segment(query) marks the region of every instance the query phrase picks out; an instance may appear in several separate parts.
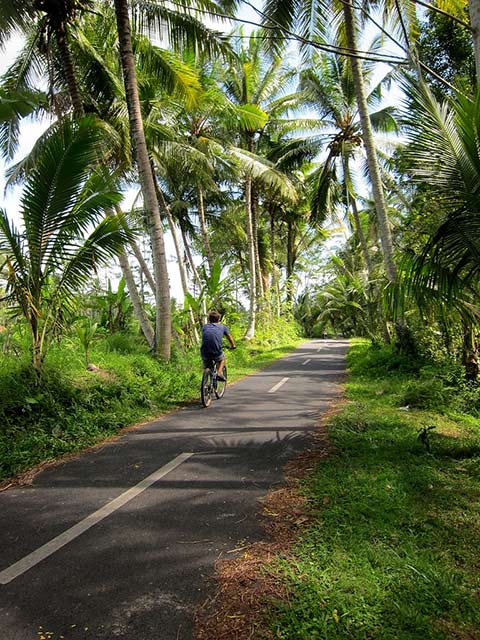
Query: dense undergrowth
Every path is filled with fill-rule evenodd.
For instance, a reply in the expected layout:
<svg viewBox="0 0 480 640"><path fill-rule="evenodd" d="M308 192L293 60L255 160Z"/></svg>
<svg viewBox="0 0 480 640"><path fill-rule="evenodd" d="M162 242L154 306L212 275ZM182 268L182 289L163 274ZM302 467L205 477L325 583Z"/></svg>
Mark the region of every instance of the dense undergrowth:
<svg viewBox="0 0 480 640"><path fill-rule="evenodd" d="M27 349L10 355L3 355L0 376L0 481L43 461L90 446L118 432L122 427L154 417L180 404L199 398L201 363L198 348L187 350L177 347L169 364L151 358L140 339L134 335L117 333L94 341L89 358L99 369L98 373L86 371L83 353L76 339L65 339L50 349L40 384L32 370ZM232 327L232 332L237 342L237 350L228 353L229 379L233 381L270 362L292 349L300 341L295 326L280 322L260 328L255 340L247 343L241 340L243 327Z"/></svg>
<svg viewBox="0 0 480 640"><path fill-rule="evenodd" d="M372 349L366 342L354 342L348 357L351 373L347 387L348 403L328 427L335 452L305 479L302 489L309 500L314 522L301 536L292 559L277 561L274 569L288 590L288 603L275 605L269 638L280 640L332 640L336 638L360 640L430 640L479 638L480 630L480 565L477 546L480 532L480 391L463 383L454 366L433 367L426 362L410 362L387 348Z"/></svg>

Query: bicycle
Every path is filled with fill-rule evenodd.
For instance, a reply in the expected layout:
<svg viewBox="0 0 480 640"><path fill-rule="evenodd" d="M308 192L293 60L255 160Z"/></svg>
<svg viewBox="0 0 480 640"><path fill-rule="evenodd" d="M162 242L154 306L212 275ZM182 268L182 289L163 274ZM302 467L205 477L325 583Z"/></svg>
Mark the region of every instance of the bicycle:
<svg viewBox="0 0 480 640"><path fill-rule="evenodd" d="M227 382L227 368L225 364L222 374L225 379L225 381L218 380L217 366L216 360L212 360L208 368L204 368L202 377L201 390L201 398L203 406L206 407L210 406L210 405L214 395L218 400L223 397L225 393Z"/></svg>

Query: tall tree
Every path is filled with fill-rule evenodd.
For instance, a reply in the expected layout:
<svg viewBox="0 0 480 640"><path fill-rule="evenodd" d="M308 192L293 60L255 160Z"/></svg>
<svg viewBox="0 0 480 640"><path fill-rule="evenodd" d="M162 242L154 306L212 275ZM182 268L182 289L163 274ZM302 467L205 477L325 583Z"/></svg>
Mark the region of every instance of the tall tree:
<svg viewBox="0 0 480 640"><path fill-rule="evenodd" d="M146 143L137 83L134 52L133 53L129 11L127 0L115 0L115 7L120 51L132 140L145 206L148 213L151 240L153 249L156 290L156 324L154 352L166 360L170 360L171 348L171 324L170 291L166 256L162 225L150 160Z"/></svg>
<svg viewBox="0 0 480 640"><path fill-rule="evenodd" d="M393 257L393 246L391 232L386 209L382 181L372 129L368 111L368 105L361 62L359 58L358 33L358 20L355 8L351 0L344 0L340 7L344 24L346 50L349 54L359 115L362 129L362 139L366 150L369 172L376 208L380 238L387 277L393 282L396 278L396 270ZM268 0L265 9L265 22L273 41L282 41L292 29L298 29L305 45L303 49L308 48L308 42L313 38L323 43L327 25L335 20L333 12L323 6L297 0Z"/></svg>
<svg viewBox="0 0 480 640"><path fill-rule="evenodd" d="M56 50L54 54L59 65L63 72L63 78L66 83L74 112L78 115L83 115L84 111L81 93L72 53L70 39L78 14L92 6L92 0L27 0L21 3L16 0L13 2L2 0L0 4L0 15L4 18L0 20L0 32L4 26L4 33L9 34L16 30L27 33L45 58L48 66L52 57L51 44L53 39ZM29 56L35 56L34 52L30 49ZM21 81L20 79L13 79L15 83ZM0 35L0 42L4 39Z"/></svg>
<svg viewBox="0 0 480 640"><path fill-rule="evenodd" d="M244 110L257 116L256 121L241 123L239 143L250 156L259 152L258 144L262 134L269 122L269 111L273 102L278 98L291 76L291 70L286 69L280 56L271 56L267 54L258 33L253 32L245 44L242 29L235 35L237 57L225 75L224 84L228 98ZM259 297L263 294L259 254L258 233L258 201L257 184L251 172L246 171L244 175L244 192L250 280L249 285L249 322L245 336L248 340L253 338L255 333L256 313Z"/></svg>

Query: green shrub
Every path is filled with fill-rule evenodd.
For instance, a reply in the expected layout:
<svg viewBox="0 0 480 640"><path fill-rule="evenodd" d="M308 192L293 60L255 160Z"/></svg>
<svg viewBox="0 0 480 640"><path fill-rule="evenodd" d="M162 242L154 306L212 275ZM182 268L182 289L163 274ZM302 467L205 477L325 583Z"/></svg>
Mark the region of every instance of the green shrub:
<svg viewBox="0 0 480 640"><path fill-rule="evenodd" d="M103 339L102 344L102 348L107 352L113 352L123 354L131 354L141 352L147 352L147 348L141 336L136 335L129 333L117 332L115 333L106 335Z"/></svg>
<svg viewBox="0 0 480 640"><path fill-rule="evenodd" d="M102 371L98 372L86 372L83 352L78 340L69 337L52 345L45 363L41 381L37 379L31 368L27 349L20 355L3 356L0 374L0 479L13 475L47 458L53 458L93 444L116 432L124 426L153 417L180 403L198 398L201 373L201 361L198 347L190 350L173 347L171 361L166 363L152 357L138 335L118 333L105 336L92 344L90 358ZM242 331L238 326L231 327L239 348L227 354L231 379L242 376L268 363L290 350L298 341L296 330L288 327L288 323L280 320L270 335L265 325L254 345L241 341Z"/></svg>
<svg viewBox="0 0 480 640"><path fill-rule="evenodd" d="M352 346L351 350L348 356L349 367L354 375L362 375L376 378L398 373L418 373L424 362L420 359L415 359L396 353L394 345L371 345L365 341L356 341Z"/></svg>
<svg viewBox="0 0 480 640"><path fill-rule="evenodd" d="M400 406L408 406L421 409L434 409L441 410L446 408L450 405L453 394L453 389L445 386L441 380L436 378L412 380L403 387L399 400Z"/></svg>

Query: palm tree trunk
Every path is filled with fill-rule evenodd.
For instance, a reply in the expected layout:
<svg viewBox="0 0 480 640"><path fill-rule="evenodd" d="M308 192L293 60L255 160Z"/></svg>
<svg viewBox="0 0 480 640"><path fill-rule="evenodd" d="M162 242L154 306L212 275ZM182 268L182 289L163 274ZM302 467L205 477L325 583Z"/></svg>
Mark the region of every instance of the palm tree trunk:
<svg viewBox="0 0 480 640"><path fill-rule="evenodd" d="M255 259L256 283L256 289L257 305L262 303L264 296L264 290L260 260L258 240L258 202L253 183L252 185L252 229L254 241Z"/></svg>
<svg viewBox="0 0 480 640"><path fill-rule="evenodd" d="M294 234L293 223L289 220L287 223L287 254L286 277L286 287L287 295L286 297L288 310L291 310L293 303L293 282L292 282L294 266L294 242L295 238Z"/></svg>
<svg viewBox="0 0 480 640"><path fill-rule="evenodd" d="M376 150L369 115L361 65L358 58L352 57L350 60L363 136L363 140L366 150L369 172L376 209L380 237L386 273L390 282L396 282L396 269L393 259L393 245L386 207ZM352 0L344 0L343 5L343 10L348 48L353 52L358 51L355 17Z"/></svg>
<svg viewBox="0 0 480 640"><path fill-rule="evenodd" d="M367 271L369 281L373 280L372 273L372 265L365 236L362 228L358 210L356 198L352 196L350 201L355 228L356 233L359 240L362 254L365 264Z"/></svg>
<svg viewBox="0 0 480 640"><path fill-rule="evenodd" d="M139 177L150 226L155 277L156 320L154 353L166 360L170 360L171 350L171 324L170 291L166 256L161 219L155 190L155 186L145 138L136 76L135 61L132 47L130 23L127 0L114 0L115 7L119 42L132 142L134 149L139 173Z"/></svg>
<svg viewBox="0 0 480 640"><path fill-rule="evenodd" d="M355 228L360 244L361 250L367 271L369 281L372 281L372 265L365 236L362 228L357 205L357 202L354 194L350 193L349 185L351 185L351 178L349 162L349 158L347 154L342 154L342 159L345 182L347 186L347 192L351 205Z"/></svg>
<svg viewBox="0 0 480 640"><path fill-rule="evenodd" d="M142 301L131 270L127 255L123 252L118 255L119 264L121 268L122 274L125 279L126 284L130 297L134 311L135 316L139 324L143 334L150 348L153 349L155 336L153 328L143 306Z"/></svg>
<svg viewBox="0 0 480 640"><path fill-rule="evenodd" d="M59 49L61 59L66 82L74 111L77 116L84 116L84 110L78 83L69 45L68 40L68 34L64 26L55 33L57 45Z"/></svg>
<svg viewBox="0 0 480 640"><path fill-rule="evenodd" d="M271 203L270 208L270 247L272 267L271 280L270 286L275 301L274 305L277 317L280 317L281 313L279 283L277 275L275 242L276 240L275 213L274 207Z"/></svg>
<svg viewBox="0 0 480 640"><path fill-rule="evenodd" d="M202 288L202 283L194 262L190 249L187 237L186 238L185 232L182 226L180 225L181 234L184 247L188 262L192 271L194 281L197 285L200 292ZM206 302L204 296L201 301L202 318L201 319L204 325L207 321L207 317Z"/></svg>
<svg viewBox="0 0 480 640"><path fill-rule="evenodd" d="M156 287L155 286L155 282L150 270L142 253L137 243L133 239L129 244L139 264L140 268L148 283L150 287L153 294L155 294Z"/></svg>
<svg viewBox="0 0 480 640"><path fill-rule="evenodd" d="M468 4L471 28L472 28L472 34L474 47L477 82L480 77L480 0L469 0Z"/></svg>
<svg viewBox="0 0 480 640"><path fill-rule="evenodd" d="M121 268L122 274L125 280L132 304L135 316L139 324L143 334L151 350L154 345L154 330L146 313L131 270L127 254L123 250L118 256L119 264ZM113 212L108 211L107 215L112 216ZM119 207L116 213L120 213Z"/></svg>
<svg viewBox="0 0 480 640"><path fill-rule="evenodd" d="M470 381L476 381L479 374L479 362L478 347L475 338L474 328L471 322L463 321L463 354L462 359L465 370L465 378Z"/></svg>
<svg viewBox="0 0 480 640"><path fill-rule="evenodd" d="M197 194L198 192L198 211L201 231L202 239L204 246L210 273L212 272L213 267L214 263L214 259L209 240L207 227L206 223L204 203L203 192L202 188L198 186Z"/></svg>
<svg viewBox="0 0 480 640"><path fill-rule="evenodd" d="M34 370L38 376L40 375L42 367L42 349L41 332L38 325L38 319L35 311L31 308L30 313L29 321L32 341L32 362Z"/></svg>
<svg viewBox="0 0 480 640"><path fill-rule="evenodd" d="M256 312L256 275L255 252L252 218L252 180L251 176L247 176L245 180L245 196L246 214L247 234L248 254L249 276L249 284L250 288L249 297L249 311L248 326L244 337L248 340L253 339L255 334Z"/></svg>
<svg viewBox="0 0 480 640"><path fill-rule="evenodd" d="M167 218L169 227L174 243L183 292L184 296L188 291L188 285L184 262L176 228L169 206L164 197L164 194L156 182L158 200ZM192 308L189 305L188 314L191 325L195 343L198 344L199 340L199 335L197 329L196 323Z"/></svg>

